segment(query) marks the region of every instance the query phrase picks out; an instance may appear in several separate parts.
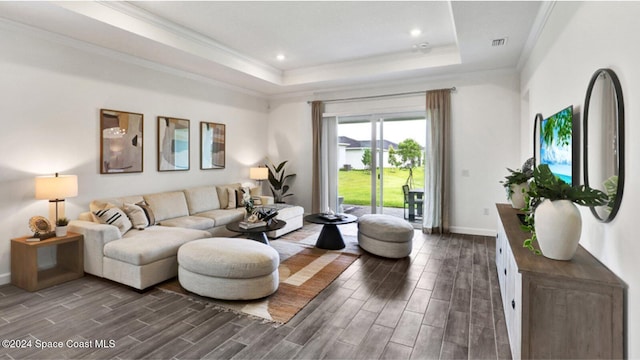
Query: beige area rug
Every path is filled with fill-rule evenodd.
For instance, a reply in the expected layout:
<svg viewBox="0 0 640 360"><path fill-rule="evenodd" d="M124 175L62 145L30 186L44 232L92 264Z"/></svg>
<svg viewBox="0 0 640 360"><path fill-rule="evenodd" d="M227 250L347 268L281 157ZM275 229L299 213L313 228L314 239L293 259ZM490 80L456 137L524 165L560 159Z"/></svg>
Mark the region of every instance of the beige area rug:
<svg viewBox="0 0 640 360"><path fill-rule="evenodd" d="M361 251L357 244L357 237L350 235L351 231L347 228L343 235L346 246L343 250L327 250L319 249L314 246L322 226L312 225L306 225L302 228L275 240L270 240L272 246L280 254L279 277L279 288L275 293L265 298L249 301L230 301L214 299L200 296L192 293L182 288L176 278L157 285L159 289L180 294L201 303L264 319L279 324L285 324L324 289L330 284L360 256Z"/></svg>

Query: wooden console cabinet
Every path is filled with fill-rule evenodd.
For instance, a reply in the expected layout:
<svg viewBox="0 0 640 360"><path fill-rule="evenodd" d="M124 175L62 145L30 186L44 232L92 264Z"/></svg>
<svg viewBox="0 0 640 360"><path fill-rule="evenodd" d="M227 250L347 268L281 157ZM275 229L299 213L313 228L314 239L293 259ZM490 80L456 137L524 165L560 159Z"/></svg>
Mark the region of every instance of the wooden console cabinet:
<svg viewBox="0 0 640 360"><path fill-rule="evenodd" d="M29 291L36 291L51 286L79 278L84 276L84 262L83 235L75 233L69 232L67 236L61 237L55 237L35 242L28 242L26 237L19 238L11 240L11 279L12 284ZM57 262L54 267L48 269L38 270L38 248L56 246Z"/></svg>
<svg viewBox="0 0 640 360"><path fill-rule="evenodd" d="M507 204L497 204L499 216L496 244L496 262L506 322L513 358L545 358L566 359L603 358L610 359L623 357L623 293L625 285L618 277L580 246L571 261L558 261L535 255L529 250L522 247L522 243L529 235L520 228L520 222L517 216L518 211Z"/></svg>

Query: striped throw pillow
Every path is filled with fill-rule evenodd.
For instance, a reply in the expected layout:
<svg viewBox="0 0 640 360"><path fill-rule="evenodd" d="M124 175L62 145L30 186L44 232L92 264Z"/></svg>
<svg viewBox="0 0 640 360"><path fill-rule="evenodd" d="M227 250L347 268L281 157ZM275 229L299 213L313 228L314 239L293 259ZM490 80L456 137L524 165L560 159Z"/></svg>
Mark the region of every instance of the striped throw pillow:
<svg viewBox="0 0 640 360"><path fill-rule="evenodd" d="M132 228L132 223L124 212L120 209L116 207L95 211L94 214L98 219L100 223L112 225L116 226L120 231L121 235L124 235L128 230Z"/></svg>

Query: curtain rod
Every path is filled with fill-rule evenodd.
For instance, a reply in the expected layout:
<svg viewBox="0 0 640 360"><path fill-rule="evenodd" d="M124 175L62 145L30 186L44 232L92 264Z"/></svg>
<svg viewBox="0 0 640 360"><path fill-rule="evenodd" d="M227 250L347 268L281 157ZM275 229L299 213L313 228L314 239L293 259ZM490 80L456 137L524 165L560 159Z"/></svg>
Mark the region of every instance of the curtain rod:
<svg viewBox="0 0 640 360"><path fill-rule="evenodd" d="M418 91L399 93L379 95L368 96L356 97L336 99L320 100L324 103L338 102L342 102L371 99L391 97L411 95L423 94L428 91L443 90L449 90L453 92L457 91L455 86L450 88L436 89L430 90ZM312 101L307 101L308 105L312 103Z"/></svg>

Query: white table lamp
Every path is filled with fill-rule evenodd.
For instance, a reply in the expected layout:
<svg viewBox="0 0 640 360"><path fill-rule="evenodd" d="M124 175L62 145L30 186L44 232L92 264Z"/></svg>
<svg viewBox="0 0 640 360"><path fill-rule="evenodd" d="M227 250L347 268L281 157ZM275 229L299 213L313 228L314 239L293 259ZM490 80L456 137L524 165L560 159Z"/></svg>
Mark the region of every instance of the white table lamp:
<svg viewBox="0 0 640 360"><path fill-rule="evenodd" d="M58 214L58 205L61 201L63 203L62 214L64 215L64 198L74 197L78 195L78 190L77 175L60 175L56 172L55 176L43 176L35 178L35 198L39 200L49 200L50 203L55 203L55 216L54 223L59 219Z"/></svg>
<svg viewBox="0 0 640 360"><path fill-rule="evenodd" d="M268 168L264 167L254 167L250 168L250 179L255 180L258 182L258 186L261 192L262 189L262 181L268 179L269 172Z"/></svg>

